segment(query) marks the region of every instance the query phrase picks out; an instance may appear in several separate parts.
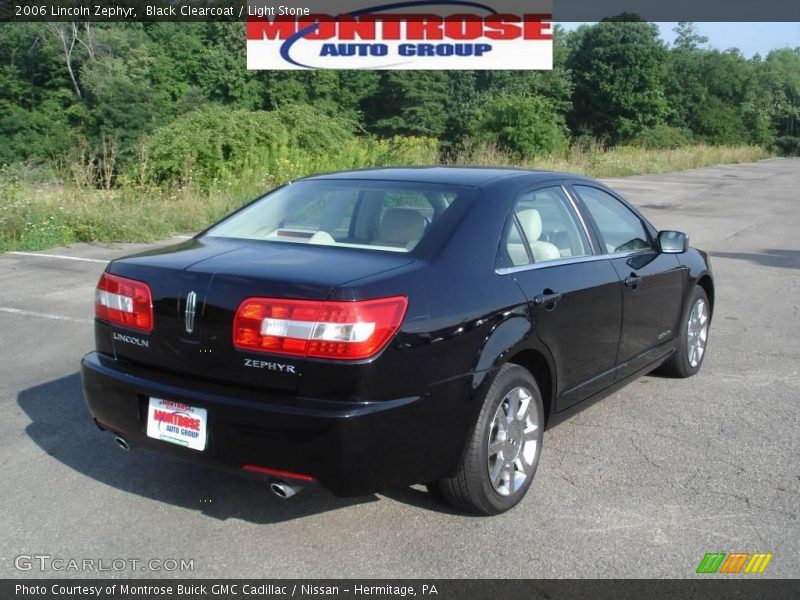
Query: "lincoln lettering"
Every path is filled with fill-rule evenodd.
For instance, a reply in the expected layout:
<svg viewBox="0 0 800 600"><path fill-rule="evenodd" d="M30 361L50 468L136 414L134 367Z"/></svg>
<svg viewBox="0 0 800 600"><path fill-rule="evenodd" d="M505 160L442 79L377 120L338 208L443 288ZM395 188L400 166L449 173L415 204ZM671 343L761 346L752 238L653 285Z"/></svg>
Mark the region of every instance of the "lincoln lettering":
<svg viewBox="0 0 800 600"><path fill-rule="evenodd" d="M139 346L143 348L149 348L149 342L150 341L119 333L114 331L113 340Z"/></svg>

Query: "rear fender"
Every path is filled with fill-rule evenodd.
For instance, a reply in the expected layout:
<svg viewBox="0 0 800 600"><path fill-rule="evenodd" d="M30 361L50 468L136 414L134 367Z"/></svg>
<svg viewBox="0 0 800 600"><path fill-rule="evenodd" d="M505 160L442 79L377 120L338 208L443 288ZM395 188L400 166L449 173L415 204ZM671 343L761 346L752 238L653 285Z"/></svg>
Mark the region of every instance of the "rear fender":
<svg viewBox="0 0 800 600"><path fill-rule="evenodd" d="M521 352L532 350L544 357L551 374L555 374L554 364L550 353L535 334L533 323L529 320L524 306L513 311L508 317L492 330L482 348L472 375L472 398L480 400L486 392L499 368ZM551 410L554 398L545 398L544 401L550 403Z"/></svg>

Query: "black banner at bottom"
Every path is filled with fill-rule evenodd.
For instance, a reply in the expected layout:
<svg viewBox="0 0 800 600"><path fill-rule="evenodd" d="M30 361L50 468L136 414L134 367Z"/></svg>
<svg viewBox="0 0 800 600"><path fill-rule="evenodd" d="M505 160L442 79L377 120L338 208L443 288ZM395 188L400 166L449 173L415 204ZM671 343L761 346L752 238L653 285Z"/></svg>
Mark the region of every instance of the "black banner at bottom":
<svg viewBox="0 0 800 600"><path fill-rule="evenodd" d="M435 600L538 600L584 598L595 600L658 599L724 599L795 600L800 597L800 580L714 578L705 579L669 580L525 580L521 579L455 580L440 579L382 580L365 579L251 580L185 580L86 579L70 580L43 579L18 580L8 579L0 580L0 599L5 600L262 600L356 600L421 598Z"/></svg>

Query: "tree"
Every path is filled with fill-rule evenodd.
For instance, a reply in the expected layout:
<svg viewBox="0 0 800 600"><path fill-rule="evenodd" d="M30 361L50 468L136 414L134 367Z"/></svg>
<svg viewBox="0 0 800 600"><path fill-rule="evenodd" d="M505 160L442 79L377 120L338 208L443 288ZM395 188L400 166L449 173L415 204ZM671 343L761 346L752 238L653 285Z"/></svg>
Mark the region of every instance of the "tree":
<svg viewBox="0 0 800 600"><path fill-rule="evenodd" d="M242 51L242 37L241 24L208 22L203 51L203 60L198 75L198 82L209 99L241 108L255 109L262 106L265 91L255 72L246 70L245 56Z"/></svg>
<svg viewBox="0 0 800 600"><path fill-rule="evenodd" d="M387 71L381 73L379 90L366 104L367 125L374 132L389 137L395 135L412 135L434 137L440 137L445 130L447 119L447 106L453 100L449 95L449 77L446 71Z"/></svg>
<svg viewBox="0 0 800 600"><path fill-rule="evenodd" d="M692 22L678 22L677 26L672 30L677 35L674 44L674 48L682 50L696 50L699 46L708 43L708 37L700 35Z"/></svg>
<svg viewBox="0 0 800 600"><path fill-rule="evenodd" d="M93 170L111 166L102 159L104 142L118 172L137 160L139 145L156 130L176 132L167 126L186 113L206 114L207 110L268 111L293 119L292 108L343 123L359 136L425 136L424 146L458 154L473 139L495 144L522 158L566 144L570 134L565 119L576 136L590 135L611 144L633 142L656 147L669 147L695 140L707 143L754 143L800 153L800 49L777 50L762 58L747 59L737 51L710 50L692 22L677 23L675 43L667 51L655 26L626 15L568 33L557 26L554 30L552 71L246 71L243 23L0 23L0 163L50 160L61 166L91 156ZM359 140L373 152L384 141ZM315 120L302 117L294 121L312 125ZM78 147L85 149L83 158L74 156Z"/></svg>
<svg viewBox="0 0 800 600"><path fill-rule="evenodd" d="M574 132L588 134L615 143L629 139L645 128L659 124L668 113L662 81L667 51L659 37L657 25L638 21L605 21L592 26L581 26L567 39L572 51L567 61L575 82L574 109L569 119ZM631 19L630 14L621 18Z"/></svg>
<svg viewBox="0 0 800 600"><path fill-rule="evenodd" d="M74 144L79 124L75 118L75 109L79 102L64 66L62 48L56 38L40 23L0 24L0 115L0 164L25 160L40 161L61 158Z"/></svg>
<svg viewBox="0 0 800 600"><path fill-rule="evenodd" d="M447 103L445 107L446 113L445 129L441 136L441 147L444 152L458 151L464 149L465 144L470 135L473 124L483 96L477 89L477 82L478 72L472 71L449 71L448 76L449 91Z"/></svg>
<svg viewBox="0 0 800 600"><path fill-rule="evenodd" d="M566 128L563 117L558 114L550 101L542 96L526 95L503 95L486 99L485 107L480 111L475 128L476 138L484 142L494 144L517 158L524 159L543 153L548 153L564 146L566 137Z"/></svg>
<svg viewBox="0 0 800 600"><path fill-rule="evenodd" d="M775 134L781 136L787 136L800 137L800 47L792 49L781 49L770 52L763 64L762 77L758 89L769 91L769 99L774 110L771 115Z"/></svg>
<svg viewBox="0 0 800 600"><path fill-rule="evenodd" d="M62 49L65 66L71 82L74 92L78 99L83 96L77 81L73 64L74 59L73 57L79 35L78 23L74 22L64 23L52 22L48 22L44 24L50 32L58 41Z"/></svg>
<svg viewBox="0 0 800 600"><path fill-rule="evenodd" d="M690 127L700 139L713 144L731 144L744 143L752 141L744 116L745 102L752 82L753 66L736 50L725 51L712 50L700 52L700 77L704 91L698 102L689 108L688 120Z"/></svg>

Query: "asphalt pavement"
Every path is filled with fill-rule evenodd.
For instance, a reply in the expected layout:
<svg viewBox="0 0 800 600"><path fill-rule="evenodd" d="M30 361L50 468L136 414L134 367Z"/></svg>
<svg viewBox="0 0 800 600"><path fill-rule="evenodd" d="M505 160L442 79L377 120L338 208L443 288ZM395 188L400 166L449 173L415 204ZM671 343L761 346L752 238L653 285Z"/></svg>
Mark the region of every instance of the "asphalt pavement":
<svg viewBox="0 0 800 600"><path fill-rule="evenodd" d="M146 450L123 452L91 423L83 403L78 370L81 356L93 348L93 289L107 260L146 247L141 245L80 245L35 253L0 254L0 507L0 577L84 577L98 575L138 577L691 577L706 552L768 552L774 555L763 577L800 577L800 315L800 160L776 159L757 163L606 180L645 212L657 228L687 230L693 244L710 252L715 273L717 301L705 366L697 376L683 381L647 376L546 432L539 471L527 498L513 511L490 519L457 514L419 486L353 499L338 499L323 491L304 491L286 502L272 495L264 484L190 464ZM25 559L35 555L61 559L92 559L101 573L53 569L49 559ZM193 570L169 570L179 560L192 561Z"/></svg>

